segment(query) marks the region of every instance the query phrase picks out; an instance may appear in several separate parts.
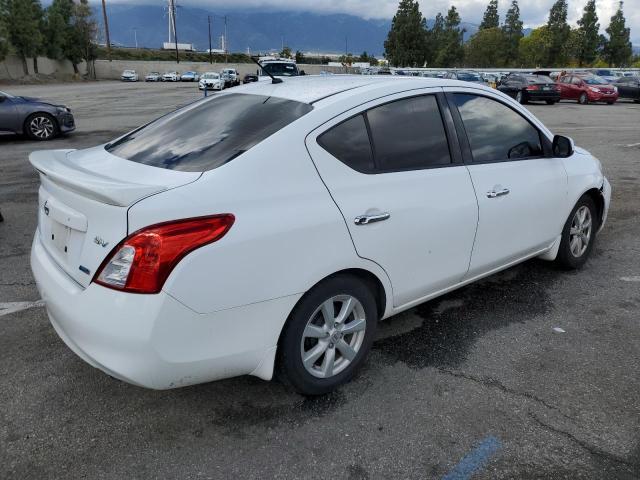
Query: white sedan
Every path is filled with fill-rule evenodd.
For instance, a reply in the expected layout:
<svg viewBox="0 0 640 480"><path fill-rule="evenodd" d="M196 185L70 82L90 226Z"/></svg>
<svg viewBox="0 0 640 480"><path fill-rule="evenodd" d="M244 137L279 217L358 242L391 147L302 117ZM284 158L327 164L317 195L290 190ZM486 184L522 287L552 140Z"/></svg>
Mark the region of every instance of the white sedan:
<svg viewBox="0 0 640 480"><path fill-rule="evenodd" d="M172 71L174 72L167 72L161 76L161 81L166 82L178 82L180 79L180 75L178 72Z"/></svg>
<svg viewBox="0 0 640 480"><path fill-rule="evenodd" d="M538 256L570 269L583 266L607 217L611 191L598 160L567 138L553 135L539 120L509 97L481 85L441 79L337 75L287 78L277 83L251 83L194 103L106 144L87 149L32 152L29 160L40 173L39 218L31 255L32 269L53 326L69 347L88 363L124 381L157 390L243 375L271 379L276 371L303 394L324 394L350 379L363 364L374 339L378 321L525 260Z"/></svg>
<svg viewBox="0 0 640 480"><path fill-rule="evenodd" d="M224 89L224 81L221 77L219 73L215 72L206 72L200 77L199 84L199 90L219 90L219 91Z"/></svg>

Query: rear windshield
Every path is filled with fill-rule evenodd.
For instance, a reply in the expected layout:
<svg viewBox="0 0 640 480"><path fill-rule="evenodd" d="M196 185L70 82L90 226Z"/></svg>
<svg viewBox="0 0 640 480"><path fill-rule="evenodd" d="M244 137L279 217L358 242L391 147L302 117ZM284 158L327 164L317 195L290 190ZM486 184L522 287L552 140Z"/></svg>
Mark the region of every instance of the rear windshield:
<svg viewBox="0 0 640 480"><path fill-rule="evenodd" d="M553 83L552 79L546 76L540 75L531 75L525 77L529 84L542 84Z"/></svg>
<svg viewBox="0 0 640 480"><path fill-rule="evenodd" d="M457 74L457 78L458 80L469 81L480 81L481 79L479 75L475 73L469 72L458 72Z"/></svg>
<svg viewBox="0 0 640 480"><path fill-rule="evenodd" d="M219 167L245 152L263 140L309 112L313 107L309 104L273 97L244 94L228 94L210 98L201 102L195 106L186 107L156 120L107 145L106 150L115 155L135 162L166 169L193 172L207 171Z"/></svg>

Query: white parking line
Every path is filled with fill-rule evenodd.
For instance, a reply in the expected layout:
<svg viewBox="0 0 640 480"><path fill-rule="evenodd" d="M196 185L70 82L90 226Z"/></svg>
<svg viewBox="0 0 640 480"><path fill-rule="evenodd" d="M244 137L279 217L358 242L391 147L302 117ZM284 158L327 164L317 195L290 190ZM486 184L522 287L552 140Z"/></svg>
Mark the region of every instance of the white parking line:
<svg viewBox="0 0 640 480"><path fill-rule="evenodd" d="M12 302L0 303L0 317L13 313L32 308L36 308L44 306L44 301L42 300L31 302Z"/></svg>
<svg viewBox="0 0 640 480"><path fill-rule="evenodd" d="M632 276L624 277L620 277L620 280L627 282L640 282L640 275L638 276Z"/></svg>

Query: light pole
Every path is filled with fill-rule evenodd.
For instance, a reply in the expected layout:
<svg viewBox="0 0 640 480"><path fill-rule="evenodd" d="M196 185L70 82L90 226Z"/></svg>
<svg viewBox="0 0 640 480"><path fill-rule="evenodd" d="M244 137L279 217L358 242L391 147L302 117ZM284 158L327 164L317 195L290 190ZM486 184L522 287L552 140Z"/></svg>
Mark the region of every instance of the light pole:
<svg viewBox="0 0 640 480"><path fill-rule="evenodd" d="M212 45L211 20L211 17L212 16L208 15L208 26L209 46L209 56L210 64L214 63L213 62Z"/></svg>

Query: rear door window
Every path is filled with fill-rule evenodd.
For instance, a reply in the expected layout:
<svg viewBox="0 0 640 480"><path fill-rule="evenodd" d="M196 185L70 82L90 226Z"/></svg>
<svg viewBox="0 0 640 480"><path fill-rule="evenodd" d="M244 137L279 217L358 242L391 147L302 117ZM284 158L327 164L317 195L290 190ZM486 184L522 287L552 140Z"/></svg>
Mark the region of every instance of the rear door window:
<svg viewBox="0 0 640 480"><path fill-rule="evenodd" d="M273 97L244 94L229 94L218 96L181 109L160 118L107 145L106 150L115 155L142 164L173 170L196 172L211 170L225 164L304 115L314 108L309 104Z"/></svg>
<svg viewBox="0 0 640 480"><path fill-rule="evenodd" d="M318 142L321 146L335 157L351 168L363 173L372 173L375 169L372 152L364 116L361 114L341 123L323 134L319 137Z"/></svg>

